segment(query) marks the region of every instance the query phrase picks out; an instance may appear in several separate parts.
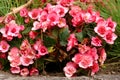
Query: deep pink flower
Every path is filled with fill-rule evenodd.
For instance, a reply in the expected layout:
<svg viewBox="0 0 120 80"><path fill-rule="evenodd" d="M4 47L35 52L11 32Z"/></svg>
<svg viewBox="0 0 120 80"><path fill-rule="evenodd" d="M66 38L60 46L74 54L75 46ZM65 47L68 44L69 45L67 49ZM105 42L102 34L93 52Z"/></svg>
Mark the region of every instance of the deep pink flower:
<svg viewBox="0 0 120 80"><path fill-rule="evenodd" d="M33 31L31 31L29 32L29 36L31 39L35 39L37 35L37 32Z"/></svg>
<svg viewBox="0 0 120 80"><path fill-rule="evenodd" d="M108 30L105 35L103 39L109 44L114 44L115 39L116 41L117 35L110 30Z"/></svg>
<svg viewBox="0 0 120 80"><path fill-rule="evenodd" d="M79 67L86 69L87 68L93 66L93 61L94 61L92 56L88 54L81 54L79 53L75 55L72 59L72 61L76 62L75 63L79 65Z"/></svg>
<svg viewBox="0 0 120 80"><path fill-rule="evenodd" d="M57 0L57 3L63 6L69 6L73 5L74 0Z"/></svg>
<svg viewBox="0 0 120 80"><path fill-rule="evenodd" d="M50 25L53 26L57 24L58 24L59 20L59 17L56 12L53 12L49 13L47 17L47 21L50 22Z"/></svg>
<svg viewBox="0 0 120 80"><path fill-rule="evenodd" d="M16 74L20 73L20 67L11 67L10 69L11 73Z"/></svg>
<svg viewBox="0 0 120 80"><path fill-rule="evenodd" d="M0 53L0 58L5 59L7 58L7 54L5 53Z"/></svg>
<svg viewBox="0 0 120 80"><path fill-rule="evenodd" d="M39 75L39 73L38 69L34 68L30 69L30 76L34 76Z"/></svg>
<svg viewBox="0 0 120 80"><path fill-rule="evenodd" d="M43 43L41 39L37 39L34 45L33 46L34 49L36 50L40 49L38 48L43 45Z"/></svg>
<svg viewBox="0 0 120 80"><path fill-rule="evenodd" d="M29 75L29 71L28 68L23 68L22 70L21 68L20 75L23 76L28 76Z"/></svg>
<svg viewBox="0 0 120 80"><path fill-rule="evenodd" d="M77 67L77 63L76 65L74 62L68 62L64 68L63 69L64 73L65 71L65 76L67 77L71 77L75 74L77 70L76 71Z"/></svg>
<svg viewBox="0 0 120 80"><path fill-rule="evenodd" d="M32 9L32 11L28 12L29 17L32 19L38 19L39 16L42 10L43 9Z"/></svg>
<svg viewBox="0 0 120 80"><path fill-rule="evenodd" d="M100 21L102 22L97 23L97 25L94 29L94 30L99 36L104 37L106 32L107 32L107 30L106 26L107 26L105 21Z"/></svg>
<svg viewBox="0 0 120 80"><path fill-rule="evenodd" d="M6 41L2 40L0 43L0 51L4 53L8 51L10 46Z"/></svg>
<svg viewBox="0 0 120 80"><path fill-rule="evenodd" d="M76 40L75 34L70 34L69 38L68 38L67 51L69 51L74 47L77 45L78 45L77 38Z"/></svg>
<svg viewBox="0 0 120 80"><path fill-rule="evenodd" d="M46 47L44 46L40 46L38 49L38 54L40 54L42 56L46 55L47 53L48 55L48 51Z"/></svg>
<svg viewBox="0 0 120 80"><path fill-rule="evenodd" d="M108 31L109 29L113 31L114 33L117 23L111 20L113 19L109 18L107 20L107 27Z"/></svg>
<svg viewBox="0 0 120 80"><path fill-rule="evenodd" d="M86 53L92 56L95 61L99 60L98 59L97 49L94 47L92 48Z"/></svg>
<svg viewBox="0 0 120 80"><path fill-rule="evenodd" d="M102 46L102 40L98 37L92 37L91 45L92 44L94 46Z"/></svg>
<svg viewBox="0 0 120 80"><path fill-rule="evenodd" d="M24 8L20 10L20 16L23 17L27 17L28 16L28 12L27 8Z"/></svg>
<svg viewBox="0 0 120 80"><path fill-rule="evenodd" d="M105 60L106 60L107 56L107 55L104 48L99 48L98 51L99 55L99 59L100 65L103 65Z"/></svg>
<svg viewBox="0 0 120 80"><path fill-rule="evenodd" d="M99 71L99 65L97 61L96 60L93 64L93 66L91 68L91 76L92 76L97 72Z"/></svg>

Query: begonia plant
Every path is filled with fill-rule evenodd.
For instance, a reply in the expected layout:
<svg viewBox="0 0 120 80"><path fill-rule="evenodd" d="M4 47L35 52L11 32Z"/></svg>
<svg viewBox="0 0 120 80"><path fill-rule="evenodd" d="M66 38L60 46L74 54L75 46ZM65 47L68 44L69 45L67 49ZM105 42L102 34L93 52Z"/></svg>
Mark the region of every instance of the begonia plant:
<svg viewBox="0 0 120 80"><path fill-rule="evenodd" d="M102 66L107 56L105 46L106 44L110 45L114 44L115 39L116 41L117 35L115 34L115 30L117 23L112 20L112 17L105 19L101 17L99 12L95 11L90 7L86 8L88 9L83 9L79 6L74 4L75 0L54 0L54 4L50 3L46 3L46 2L46 0L42 0L42 2L47 4L43 7L33 8L27 7L29 6L19 7L19 8L15 13L19 18L22 19L21 23L18 19L17 21L16 16L15 16L11 14L0 18L2 28L0 28L0 61L0 69L3 70L9 70L13 74L18 74L22 76L28 76L38 75L44 71L45 71L46 65L52 62L53 63L58 63L63 64L62 69L65 74L66 77L70 77L78 75L84 73L82 72L88 73L91 75L93 75L99 71L100 66ZM79 0L83 2L85 1L86 2L88 0Z"/></svg>

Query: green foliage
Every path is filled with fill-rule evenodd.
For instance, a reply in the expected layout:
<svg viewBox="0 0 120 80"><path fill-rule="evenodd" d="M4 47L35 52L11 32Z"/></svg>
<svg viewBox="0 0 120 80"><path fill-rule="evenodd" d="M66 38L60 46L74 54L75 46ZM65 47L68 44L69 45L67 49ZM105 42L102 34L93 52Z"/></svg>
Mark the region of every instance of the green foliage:
<svg viewBox="0 0 120 80"><path fill-rule="evenodd" d="M68 37L69 37L69 29L68 28L64 28L62 29L61 30L59 36L60 40L60 44L63 46L66 46Z"/></svg>

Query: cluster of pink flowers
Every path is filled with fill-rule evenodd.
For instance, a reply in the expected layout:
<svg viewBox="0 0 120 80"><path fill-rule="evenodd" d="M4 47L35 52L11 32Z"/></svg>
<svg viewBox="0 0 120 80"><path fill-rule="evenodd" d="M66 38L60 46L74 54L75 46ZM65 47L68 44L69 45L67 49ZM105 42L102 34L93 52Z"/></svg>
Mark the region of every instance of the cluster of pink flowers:
<svg viewBox="0 0 120 80"><path fill-rule="evenodd" d="M103 46L103 42L105 42L109 44L113 44L117 37L116 33L115 35L116 22L112 21L112 18L109 18L106 20L100 16L99 12L96 12L89 8L86 10L84 10L78 6L73 5L74 0L55 0L57 5L53 5L49 3L43 8L35 8L31 10L24 8L20 10L20 14L19 14L24 20L24 24L28 24L32 27L30 27L30 31L28 31L28 34L21 34L25 32L24 31L29 26L23 25L19 25L13 16L10 15L6 17L3 23L5 26L0 29L1 36L0 47L0 58L4 58L5 59L7 58L10 63L10 69L11 73L15 74L19 74L23 76L27 76L30 75L30 76L39 74L39 70L37 65L35 65L35 61L39 60L42 56L49 55L49 51L48 49L52 47L55 48L55 52L58 56L58 58L61 57L57 54L64 52L66 55L70 53L73 49L76 50L72 54L74 57L72 57L71 61L67 63L63 70L65 72L65 76L70 77L71 77L77 74L77 70L80 69L89 70L91 71L91 75L93 75L99 71L99 65L103 65L107 55L105 50ZM76 35L76 33L81 33L85 28L90 26L84 26L93 23L97 25L93 27L92 25L93 29L90 27L93 31L95 35L87 35L89 39L89 43L85 43L83 38L81 42ZM56 41L54 45L47 47L44 44L44 37L47 35L51 40L53 39ZM14 37L18 39L23 40L21 44L20 42L19 48L18 46L11 46L10 42L14 41ZM61 48L64 45L61 45L61 35L59 34L62 34L62 38L64 35L63 33L65 33L66 38L62 39L66 39L64 43L66 43L65 47L66 51ZM62 30L67 28L68 30L68 34L64 32L62 33ZM56 32L52 32L53 28L57 29L61 29L57 31L53 30ZM79 1L85 2L89 1L87 0L81 0ZM42 0L43 3L47 2L45 1L47 0ZM1 63L0 61L0 70L1 68ZM52 53L54 53L54 49L53 51L52 49ZM59 50L57 49L61 49L61 52ZM82 36L85 38L87 38L83 36L85 35ZM63 55L64 57L64 54L60 54ZM55 59L57 59L56 56ZM48 44L49 46L49 41ZM71 57L71 53L70 56Z"/></svg>
<svg viewBox="0 0 120 80"><path fill-rule="evenodd" d="M31 70L29 71L27 67L28 66L32 64L33 64L36 59L40 58L40 56L44 56L44 55L48 54L46 47L42 44L43 43L39 41L41 40L37 41L36 42L34 45L34 47L32 47L28 41L29 40L24 40L21 45L19 50L17 47L14 47L9 50L11 51L9 52L8 53L8 59L10 62L11 69L10 69L13 74L19 74L19 72L22 76L26 76L30 74L31 76L34 75L38 75L39 73L38 69L36 68L29 69ZM38 51L38 52L36 51L37 49ZM22 65L22 69L21 67ZM41 49L38 49L39 48Z"/></svg>

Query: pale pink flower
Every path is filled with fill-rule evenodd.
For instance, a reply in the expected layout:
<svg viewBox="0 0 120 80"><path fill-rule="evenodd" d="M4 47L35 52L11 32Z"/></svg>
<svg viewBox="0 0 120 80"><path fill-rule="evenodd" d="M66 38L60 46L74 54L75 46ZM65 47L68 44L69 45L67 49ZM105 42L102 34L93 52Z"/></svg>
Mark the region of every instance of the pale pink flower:
<svg viewBox="0 0 120 80"><path fill-rule="evenodd" d="M23 76L28 76L29 75L29 71L28 68L23 68L22 70L21 68L20 75Z"/></svg>
<svg viewBox="0 0 120 80"><path fill-rule="evenodd" d="M26 17L24 21L25 23L29 23L30 22L30 18L28 17Z"/></svg>
<svg viewBox="0 0 120 80"><path fill-rule="evenodd" d="M13 67L17 67L21 65L20 57L14 57L14 59L10 61L10 66Z"/></svg>
<svg viewBox="0 0 120 80"><path fill-rule="evenodd" d="M99 71L99 65L97 61L96 60L93 64L93 66L91 68L91 76L92 76L97 72Z"/></svg>
<svg viewBox="0 0 120 80"><path fill-rule="evenodd" d="M33 25L32 30L36 30L40 29L41 25L40 22L36 21L32 23L34 24Z"/></svg>
<svg viewBox="0 0 120 80"><path fill-rule="evenodd" d="M39 75L39 73L38 69L34 68L30 69L30 76L35 76Z"/></svg>
<svg viewBox="0 0 120 80"><path fill-rule="evenodd" d="M64 18L60 18L58 23L58 27L61 28L67 27L66 20Z"/></svg>
<svg viewBox="0 0 120 80"><path fill-rule="evenodd" d="M0 43L0 51L4 53L8 51L10 46L6 41L2 40Z"/></svg>
<svg viewBox="0 0 120 80"><path fill-rule="evenodd" d="M20 73L20 67L11 67L10 69L11 73L16 74Z"/></svg>
<svg viewBox="0 0 120 80"><path fill-rule="evenodd" d="M32 9L32 11L28 12L29 17L32 19L38 19L39 16L42 10L43 9Z"/></svg>
<svg viewBox="0 0 120 80"><path fill-rule="evenodd" d="M69 38L68 38L67 51L69 51L74 47L77 45L78 45L77 38L76 40L75 34L70 34Z"/></svg>
<svg viewBox="0 0 120 80"><path fill-rule="evenodd" d="M111 20L113 19L109 18L107 20L107 28L108 30L112 30L114 33L117 23Z"/></svg>
<svg viewBox="0 0 120 80"><path fill-rule="evenodd" d="M117 35L110 30L108 30L103 38L108 44L114 44L115 39L116 41Z"/></svg>
<svg viewBox="0 0 120 80"><path fill-rule="evenodd" d="M99 55L99 59L100 65L103 65L107 57L107 55L104 48L99 48L98 51Z"/></svg>
<svg viewBox="0 0 120 80"><path fill-rule="evenodd" d="M68 62L64 68L63 69L64 73L65 71L65 76L67 77L71 77L75 74L77 70L76 71L77 67L77 63L76 65L74 62Z"/></svg>
<svg viewBox="0 0 120 80"><path fill-rule="evenodd" d="M58 15L60 17L64 17L66 13L67 13L69 9L66 7L64 7L60 5L56 5L54 10Z"/></svg>
<svg viewBox="0 0 120 80"><path fill-rule="evenodd" d="M22 65L25 66L29 66L29 65L34 63L33 59L23 56L21 56L20 59Z"/></svg>
<svg viewBox="0 0 120 80"><path fill-rule="evenodd" d="M90 23L94 21L93 17L92 19L92 14L91 14L88 12L86 12L83 16L83 18L86 23Z"/></svg>
<svg viewBox="0 0 120 80"><path fill-rule="evenodd" d="M39 46L38 51L38 55L39 53L42 57L43 56L49 53L48 52L48 51L46 47L44 46Z"/></svg>
<svg viewBox="0 0 120 80"><path fill-rule="evenodd" d="M97 23L97 25L94 29L94 30L99 36L104 37L106 32L107 32L106 26L107 26L105 21L100 21L102 22Z"/></svg>
<svg viewBox="0 0 120 80"><path fill-rule="evenodd" d="M28 16L28 12L27 8L24 8L20 10L20 16L23 17L27 17Z"/></svg>
<svg viewBox="0 0 120 80"><path fill-rule="evenodd" d="M92 37L91 45L92 44L94 46L102 46L102 41L99 37L95 36L97 37Z"/></svg>
<svg viewBox="0 0 120 80"><path fill-rule="evenodd" d="M92 56L88 54L81 54L79 53L75 55L72 59L72 61L74 61L77 65L78 63L79 67L83 68L84 69L88 68L89 67L93 66L93 61L94 61Z"/></svg>

